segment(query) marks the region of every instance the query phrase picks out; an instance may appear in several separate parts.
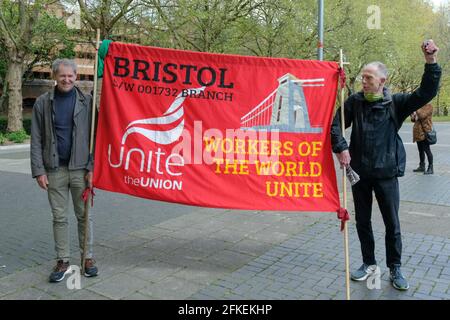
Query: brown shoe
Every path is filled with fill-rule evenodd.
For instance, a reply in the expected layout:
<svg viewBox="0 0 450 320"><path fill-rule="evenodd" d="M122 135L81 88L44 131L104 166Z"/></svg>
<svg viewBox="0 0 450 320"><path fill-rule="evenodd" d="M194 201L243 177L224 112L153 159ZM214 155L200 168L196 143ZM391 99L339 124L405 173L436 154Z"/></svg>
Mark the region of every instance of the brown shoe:
<svg viewBox="0 0 450 320"><path fill-rule="evenodd" d="M70 263L68 262L63 262L63 260L58 260L56 265L53 270L54 271L50 274L49 281L50 282L59 282L63 280L66 274L70 272Z"/></svg>
<svg viewBox="0 0 450 320"><path fill-rule="evenodd" d="M85 259L85 266L84 275L87 277L93 277L98 275L98 269L95 265L95 260L90 258L89 259Z"/></svg>

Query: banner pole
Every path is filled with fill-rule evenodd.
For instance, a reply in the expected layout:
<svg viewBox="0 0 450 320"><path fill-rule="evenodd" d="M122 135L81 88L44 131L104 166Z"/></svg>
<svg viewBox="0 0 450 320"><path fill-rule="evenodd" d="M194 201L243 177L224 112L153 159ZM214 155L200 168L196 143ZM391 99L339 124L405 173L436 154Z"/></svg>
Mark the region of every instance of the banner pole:
<svg viewBox="0 0 450 320"><path fill-rule="evenodd" d="M97 97L98 75L98 54L100 43L100 29L97 29L96 47L95 62L94 74L93 93L92 115L91 127L90 144L90 154L93 154L94 144L95 122Z"/></svg>
<svg viewBox="0 0 450 320"><path fill-rule="evenodd" d="M96 49L94 69L94 81L93 85L92 106L91 123L90 142L89 146L90 152L90 156L94 155L93 154L94 143L95 123L95 119L97 88L98 78L97 74L98 70L98 54L100 38L100 29L97 29L96 44ZM84 210L84 223L85 221L84 230L84 237L82 257L81 265L82 275L85 271L85 265L87 244L87 240L89 224L89 207L91 195L91 192L87 192L87 199L85 199Z"/></svg>
<svg viewBox="0 0 450 320"><path fill-rule="evenodd" d="M346 299L350 301L350 284L349 249L348 232L348 228L347 223L344 223L344 246L346 277ZM344 111L345 93L345 88L343 84L340 89L340 94L341 116L341 128L343 137L345 137L345 115ZM343 193L343 202L342 207L347 210L347 193L346 168L344 167L342 171L342 179L343 183L342 187ZM345 65L350 64L344 61L343 50L340 48L340 67L343 71Z"/></svg>

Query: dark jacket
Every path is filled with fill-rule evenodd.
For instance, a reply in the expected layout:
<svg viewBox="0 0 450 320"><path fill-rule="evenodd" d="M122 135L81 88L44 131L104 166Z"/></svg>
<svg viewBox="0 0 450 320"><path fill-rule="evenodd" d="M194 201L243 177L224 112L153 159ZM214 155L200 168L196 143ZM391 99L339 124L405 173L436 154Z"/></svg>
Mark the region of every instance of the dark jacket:
<svg viewBox="0 0 450 320"><path fill-rule="evenodd" d="M345 128L352 126L350 146L349 147L341 132L341 109L338 110L332 123L331 134L333 152L340 153L348 148L351 156L351 167L364 178L375 178L382 179L403 176L406 163L406 153L398 131L404 121L409 115L429 102L436 96L441 75L441 67L437 64L426 64L420 87L411 94L397 94L391 95L387 89L384 90L384 99L373 103L366 101L362 92L351 95L344 104Z"/></svg>
<svg viewBox="0 0 450 320"><path fill-rule="evenodd" d="M34 105L32 115L30 157L32 174L33 178L45 174L49 171L56 170L59 165L57 142L54 124L54 90L53 90L38 97ZM76 87L76 99L73 117L72 143L71 156L68 165L69 170L85 169L92 171L93 165L89 150L91 122L92 100L91 95L82 93L80 89Z"/></svg>

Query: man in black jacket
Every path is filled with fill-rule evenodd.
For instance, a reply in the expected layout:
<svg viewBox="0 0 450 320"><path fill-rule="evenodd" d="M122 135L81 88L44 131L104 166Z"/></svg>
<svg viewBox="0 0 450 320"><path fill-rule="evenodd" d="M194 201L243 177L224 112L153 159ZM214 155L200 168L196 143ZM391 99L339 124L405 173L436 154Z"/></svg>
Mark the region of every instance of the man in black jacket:
<svg viewBox="0 0 450 320"><path fill-rule="evenodd" d="M412 113L430 101L436 96L441 75L441 69L437 62L437 54L439 50L431 39L422 45L422 50L426 61L425 68L420 87L411 94L397 94L391 95L385 86L388 75L385 65L380 62L373 62L366 65L362 71L363 91L352 95L346 100L344 107L345 121L345 128L352 126L350 147L342 135L341 126L341 109L338 110L332 124L331 135L333 151L339 160L341 167L351 166L360 176L361 180L352 187L355 210L356 227L360 241L363 260L362 266L351 274L351 278L356 281L363 281L376 272L377 266L374 250L375 246L371 223L372 203L372 192L374 192L381 212L386 229L385 243L386 247L387 265L390 270L390 278L393 286L399 290L407 290L410 286L400 271L402 246L399 215L399 186L397 177L403 176L406 162L406 155L404 147L398 132L405 119Z"/></svg>

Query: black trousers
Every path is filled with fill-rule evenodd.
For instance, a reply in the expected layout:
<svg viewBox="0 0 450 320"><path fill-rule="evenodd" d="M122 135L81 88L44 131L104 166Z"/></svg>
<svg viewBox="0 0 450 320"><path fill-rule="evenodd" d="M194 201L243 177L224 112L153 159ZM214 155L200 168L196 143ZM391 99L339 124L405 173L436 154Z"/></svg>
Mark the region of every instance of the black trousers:
<svg viewBox="0 0 450 320"><path fill-rule="evenodd" d="M362 179L356 184L352 188L355 207L357 232L360 241L363 260L364 263L370 265L376 264L375 253L375 243L372 228L371 218L372 214L372 205L373 199L372 192L374 191L382 216L386 228L385 240L387 264L388 268L401 265L402 242L401 237L400 223L398 214L399 210L399 186L397 177L386 179Z"/></svg>
<svg viewBox="0 0 450 320"><path fill-rule="evenodd" d="M430 145L426 139L422 141L417 141L417 144L419 153L420 163L426 164L425 163L425 154L427 155L428 163L431 165L433 165L433 156L431 152Z"/></svg>

